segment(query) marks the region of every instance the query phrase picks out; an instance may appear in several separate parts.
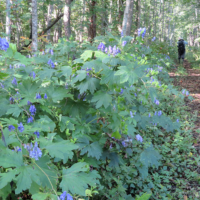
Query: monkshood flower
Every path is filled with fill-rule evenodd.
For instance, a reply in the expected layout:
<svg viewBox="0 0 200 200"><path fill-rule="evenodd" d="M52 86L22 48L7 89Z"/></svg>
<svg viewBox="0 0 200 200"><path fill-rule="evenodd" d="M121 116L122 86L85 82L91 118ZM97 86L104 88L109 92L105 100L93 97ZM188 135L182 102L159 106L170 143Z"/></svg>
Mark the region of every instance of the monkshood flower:
<svg viewBox="0 0 200 200"><path fill-rule="evenodd" d="M155 41L156 37L154 37L153 36L152 41Z"/></svg>
<svg viewBox="0 0 200 200"><path fill-rule="evenodd" d="M41 99L41 95L39 93L37 94L36 95L36 99Z"/></svg>
<svg viewBox="0 0 200 200"><path fill-rule="evenodd" d="M186 96L190 95L189 94L188 90L187 92L186 90Z"/></svg>
<svg viewBox="0 0 200 200"><path fill-rule="evenodd" d="M121 37L123 37L123 29L121 32Z"/></svg>
<svg viewBox="0 0 200 200"><path fill-rule="evenodd" d="M112 146L112 142L110 145L110 149L114 148Z"/></svg>
<svg viewBox="0 0 200 200"><path fill-rule="evenodd" d="M49 52L51 55L54 55L54 53L52 49L50 49Z"/></svg>
<svg viewBox="0 0 200 200"><path fill-rule="evenodd" d="M162 115L162 111L158 111L158 116L161 116Z"/></svg>
<svg viewBox="0 0 200 200"><path fill-rule="evenodd" d="M24 127L21 121L19 125L18 123L18 128L19 132L23 132L24 131Z"/></svg>
<svg viewBox="0 0 200 200"><path fill-rule="evenodd" d="M151 114L149 112L149 117L151 117Z"/></svg>
<svg viewBox="0 0 200 200"><path fill-rule="evenodd" d="M159 105L159 101L155 98L154 103L157 105Z"/></svg>
<svg viewBox="0 0 200 200"><path fill-rule="evenodd" d="M98 47L98 50L101 50L103 53L105 49L105 44L101 42Z"/></svg>
<svg viewBox="0 0 200 200"><path fill-rule="evenodd" d="M139 28L138 31L138 36L140 36L142 32L142 36L143 39L146 33L146 28Z"/></svg>
<svg viewBox="0 0 200 200"><path fill-rule="evenodd" d="M36 75L35 72L32 72L33 79L35 79Z"/></svg>
<svg viewBox="0 0 200 200"><path fill-rule="evenodd" d="M175 120L178 122L176 123L179 123L179 119Z"/></svg>
<svg viewBox="0 0 200 200"><path fill-rule="evenodd" d="M123 89L121 87L121 92L118 94L123 94Z"/></svg>
<svg viewBox="0 0 200 200"><path fill-rule="evenodd" d="M36 159L34 160L39 160L39 157L43 156L42 155L42 151L38 148L38 144L36 141L33 147L32 142L29 146L29 144L24 144L24 148L28 150L29 151L29 155L30 157Z"/></svg>
<svg viewBox="0 0 200 200"><path fill-rule="evenodd" d="M29 109L29 110L31 113L31 115L35 115L36 111L35 105L31 105Z"/></svg>
<svg viewBox="0 0 200 200"><path fill-rule="evenodd" d="M8 129L10 132L14 130L16 128L12 125L10 125L9 124Z"/></svg>
<svg viewBox="0 0 200 200"><path fill-rule="evenodd" d="M35 131L34 133L37 137L38 139L40 135L39 131Z"/></svg>
<svg viewBox="0 0 200 200"><path fill-rule="evenodd" d="M60 200L73 200L73 198L69 193L67 194L65 190L60 196Z"/></svg>
<svg viewBox="0 0 200 200"><path fill-rule="evenodd" d="M11 69L15 68L14 67L13 68L11 64L10 64L9 68Z"/></svg>
<svg viewBox="0 0 200 200"><path fill-rule="evenodd" d="M30 116L27 121L27 123L29 123L33 122L33 118L34 117Z"/></svg>
<svg viewBox="0 0 200 200"><path fill-rule="evenodd" d="M55 68L55 66L52 60L50 58L47 63L47 64L53 68Z"/></svg>
<svg viewBox="0 0 200 200"><path fill-rule="evenodd" d="M12 84L17 85L17 81L15 77L14 78L12 81Z"/></svg>
<svg viewBox="0 0 200 200"><path fill-rule="evenodd" d="M135 97L137 97L137 95L138 94L134 93Z"/></svg>
<svg viewBox="0 0 200 200"><path fill-rule="evenodd" d="M10 96L9 101L11 101L11 103L14 103L14 99L15 100L12 96L11 98Z"/></svg>
<svg viewBox="0 0 200 200"><path fill-rule="evenodd" d="M123 41L122 44L123 48L127 43L127 41Z"/></svg>
<svg viewBox="0 0 200 200"><path fill-rule="evenodd" d="M185 88L182 92L183 95L185 92Z"/></svg>
<svg viewBox="0 0 200 200"><path fill-rule="evenodd" d="M16 149L14 150L18 152L21 151L21 148L18 146L13 148Z"/></svg>
<svg viewBox="0 0 200 200"><path fill-rule="evenodd" d="M122 141L123 148L124 147L128 146L127 145L125 141Z"/></svg>
<svg viewBox="0 0 200 200"><path fill-rule="evenodd" d="M0 36L0 49L4 51L7 51L8 47L9 49L9 44L6 39L7 38L1 38Z"/></svg>
<svg viewBox="0 0 200 200"><path fill-rule="evenodd" d="M109 46L109 53L112 54L113 52L113 50L111 46Z"/></svg>
<svg viewBox="0 0 200 200"><path fill-rule="evenodd" d="M47 99L47 94L45 92L44 99Z"/></svg>
<svg viewBox="0 0 200 200"><path fill-rule="evenodd" d="M136 136L137 141L140 141L142 143L143 142L143 138L138 134Z"/></svg>
<svg viewBox="0 0 200 200"><path fill-rule="evenodd" d="M130 111L130 115L132 119L134 117L132 111Z"/></svg>
<svg viewBox="0 0 200 200"><path fill-rule="evenodd" d="M4 86L1 82L0 85L0 87L4 88Z"/></svg>
<svg viewBox="0 0 200 200"><path fill-rule="evenodd" d="M108 52L108 48L106 46L105 51L106 55Z"/></svg>
<svg viewBox="0 0 200 200"><path fill-rule="evenodd" d="M154 115L156 116L157 115L157 111L156 110Z"/></svg>
<svg viewBox="0 0 200 200"><path fill-rule="evenodd" d="M31 105L33 104L29 101L27 101L27 105Z"/></svg>

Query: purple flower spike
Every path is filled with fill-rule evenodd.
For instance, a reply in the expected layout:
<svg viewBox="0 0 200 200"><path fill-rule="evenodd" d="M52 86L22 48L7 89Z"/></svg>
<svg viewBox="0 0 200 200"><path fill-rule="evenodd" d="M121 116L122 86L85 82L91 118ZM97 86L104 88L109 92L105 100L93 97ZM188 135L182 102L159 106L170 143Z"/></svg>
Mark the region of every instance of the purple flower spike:
<svg viewBox="0 0 200 200"><path fill-rule="evenodd" d="M122 44L123 48L127 43L127 41L123 41Z"/></svg>
<svg viewBox="0 0 200 200"><path fill-rule="evenodd" d="M27 123L29 123L33 122L33 118L34 117L30 116L27 121Z"/></svg>
<svg viewBox="0 0 200 200"><path fill-rule="evenodd" d="M44 99L47 99L47 94L45 92Z"/></svg>
<svg viewBox="0 0 200 200"><path fill-rule="evenodd" d="M19 132L23 132L24 130L24 128L22 123L21 121L19 125L18 123L18 128Z"/></svg>
<svg viewBox="0 0 200 200"><path fill-rule="evenodd" d="M140 141L142 143L143 142L143 138L138 134L136 136L137 141Z"/></svg>
<svg viewBox="0 0 200 200"><path fill-rule="evenodd" d="M176 123L179 123L179 119L175 120L178 122Z"/></svg>
<svg viewBox="0 0 200 200"><path fill-rule="evenodd" d="M60 196L60 200L65 200L66 198L66 196L67 194L65 190Z"/></svg>
<svg viewBox="0 0 200 200"><path fill-rule="evenodd" d="M14 78L12 81L12 84L17 85L17 81L15 77Z"/></svg>
<svg viewBox="0 0 200 200"><path fill-rule="evenodd" d="M123 89L121 87L121 92L118 94L123 94Z"/></svg>
<svg viewBox="0 0 200 200"><path fill-rule="evenodd" d="M16 128L12 125L9 125L8 128L10 132L14 130Z"/></svg>
<svg viewBox="0 0 200 200"><path fill-rule="evenodd" d="M34 133L37 137L38 139L40 135L39 131L35 131Z"/></svg>
<svg viewBox="0 0 200 200"><path fill-rule="evenodd" d="M39 93L37 94L36 95L36 99L41 99L41 95Z"/></svg>
<svg viewBox="0 0 200 200"><path fill-rule="evenodd" d="M4 51L7 51L8 47L9 49L9 44L6 39L7 38L1 38L0 36L0 49Z"/></svg>
<svg viewBox="0 0 200 200"><path fill-rule="evenodd" d="M130 111L130 115L132 119L134 117L132 111Z"/></svg>
<svg viewBox="0 0 200 200"><path fill-rule="evenodd" d="M31 105L29 109L29 110L31 113L31 115L35 115L36 111L35 105Z"/></svg>

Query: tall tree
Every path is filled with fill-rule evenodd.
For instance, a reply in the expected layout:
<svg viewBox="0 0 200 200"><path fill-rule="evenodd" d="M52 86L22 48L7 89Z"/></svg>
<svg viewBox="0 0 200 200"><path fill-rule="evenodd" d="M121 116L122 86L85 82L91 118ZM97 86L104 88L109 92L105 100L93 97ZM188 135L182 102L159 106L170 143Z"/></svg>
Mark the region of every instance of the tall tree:
<svg viewBox="0 0 200 200"><path fill-rule="evenodd" d="M71 4L73 0L66 0L66 2L65 0L66 4L64 8L64 20L63 18L64 22L64 25L65 35L68 41L71 35L71 28L70 24L71 12Z"/></svg>
<svg viewBox="0 0 200 200"><path fill-rule="evenodd" d="M10 32L11 34L10 25L10 0L6 0L6 34L7 34L6 38L9 43L10 41Z"/></svg>
<svg viewBox="0 0 200 200"><path fill-rule="evenodd" d="M38 50L38 39L37 30L38 22L37 7L37 0L32 0L32 51L35 52Z"/></svg>
<svg viewBox="0 0 200 200"><path fill-rule="evenodd" d="M123 21L122 28L124 35L130 35L132 26L133 9L134 1L134 0L126 0L126 8L125 8Z"/></svg>
<svg viewBox="0 0 200 200"><path fill-rule="evenodd" d="M96 0L92 0L91 2L90 0L89 9L91 17L90 18L90 22L88 30L88 39L90 42L91 43L92 43L94 38L96 37L96 12L95 8L96 4Z"/></svg>
<svg viewBox="0 0 200 200"><path fill-rule="evenodd" d="M141 0L137 0L136 3L136 22L135 20L136 24L135 37L137 36L137 31L140 27L140 22L141 8Z"/></svg>
<svg viewBox="0 0 200 200"><path fill-rule="evenodd" d="M51 5L48 5L47 21L47 28L52 22L52 17L53 9L53 5L49 4ZM47 38L50 42L50 38L51 30L50 28L47 32Z"/></svg>

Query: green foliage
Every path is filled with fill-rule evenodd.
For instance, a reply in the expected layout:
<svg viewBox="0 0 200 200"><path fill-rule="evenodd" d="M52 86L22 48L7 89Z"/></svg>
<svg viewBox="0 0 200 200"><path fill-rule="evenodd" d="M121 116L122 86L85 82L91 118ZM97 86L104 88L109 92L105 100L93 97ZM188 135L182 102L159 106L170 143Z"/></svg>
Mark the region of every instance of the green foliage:
<svg viewBox="0 0 200 200"><path fill-rule="evenodd" d="M178 188L172 195L169 182L176 177L176 183L186 185L190 179L197 179L196 166L192 166L193 173L186 166L193 161L184 159L193 152L191 135L185 129L186 124L182 123L185 115L183 105L184 96L170 84L169 77L166 70L173 62L161 54L157 54L153 49L145 47L142 40L138 37L138 44L128 44L124 47L120 46L123 39L129 41L133 38L119 38L109 34L109 37L100 37L106 45L117 45L122 53L113 56L97 50L94 46L83 46L84 50L78 48L76 43L61 39L54 49L54 55L47 53L38 55L29 59L19 55L19 60L15 58L15 53L8 51L2 52L2 62L5 62L6 71L1 71L0 98L1 133L2 139L0 143L0 161L1 165L0 182L0 193L3 200L9 195L14 194L18 197L25 192L31 194L33 199L58 199L59 195L65 191L70 194L76 199L81 198L128 200L135 199L141 200L150 199L182 199L184 193L182 188ZM15 65L16 61L27 66L23 67L10 69L8 65ZM52 69L47 63L50 58L59 63ZM71 56L72 53L76 53L77 60L66 59L66 55ZM184 177L178 177L178 171L187 169ZM17 81L17 85L12 83L14 76ZM36 157L36 150L42 153ZM30 151L31 144L35 147ZM42 96L36 99L36 94ZM19 127L23 124L24 130ZM180 123L176 121L180 118Z"/></svg>

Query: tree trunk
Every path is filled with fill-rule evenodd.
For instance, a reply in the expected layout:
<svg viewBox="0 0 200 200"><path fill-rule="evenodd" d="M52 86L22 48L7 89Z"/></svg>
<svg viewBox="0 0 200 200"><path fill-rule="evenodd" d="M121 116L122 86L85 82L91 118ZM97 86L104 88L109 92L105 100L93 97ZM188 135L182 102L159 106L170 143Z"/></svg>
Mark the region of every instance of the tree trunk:
<svg viewBox="0 0 200 200"><path fill-rule="evenodd" d="M47 28L52 22L52 17L53 9L53 5L48 5L48 9L47 20ZM47 32L47 39L49 42L51 38L50 33L51 35L51 30L50 28Z"/></svg>
<svg viewBox="0 0 200 200"><path fill-rule="evenodd" d="M138 33L138 29L140 28L140 20L141 8L141 4L140 0L137 0L136 5L136 22L135 20L136 25L135 36L136 37Z"/></svg>
<svg viewBox="0 0 200 200"><path fill-rule="evenodd" d="M70 24L71 10L71 6L70 8L72 0L66 0L66 4L64 8L64 25L65 35L68 41L71 35L71 28Z"/></svg>
<svg viewBox="0 0 200 200"><path fill-rule="evenodd" d="M163 2L163 6L162 13L163 11L162 15L163 19L162 17L162 36L161 36L163 40L164 43L164 16L165 18L164 11L164 0Z"/></svg>
<svg viewBox="0 0 200 200"><path fill-rule="evenodd" d="M133 10L134 0L126 0L126 7L124 13L123 23L122 26L123 34L126 35L130 35L131 31L132 23Z"/></svg>
<svg viewBox="0 0 200 200"><path fill-rule="evenodd" d="M123 0L118 0L118 23L119 21L118 25L119 23L118 28L119 32L123 31L122 30L122 26L124 11L123 4Z"/></svg>
<svg viewBox="0 0 200 200"><path fill-rule="evenodd" d="M90 42L91 44L96 36L96 10L95 12L96 1L92 0L94 1L91 1L91 3L89 7L91 15L89 28L88 31L88 39Z"/></svg>
<svg viewBox="0 0 200 200"><path fill-rule="evenodd" d="M111 32L112 28L111 29L112 25L112 11L113 7L112 9L113 3L113 2L114 1L110 0L110 11L108 12L110 12L108 20L109 24L109 26L108 31Z"/></svg>
<svg viewBox="0 0 200 200"><path fill-rule="evenodd" d="M38 23L37 8L37 0L32 0L32 51L35 52L38 50L38 42L37 27Z"/></svg>
<svg viewBox="0 0 200 200"><path fill-rule="evenodd" d="M6 39L10 44L10 32L11 34L10 25L10 0L6 0L6 33L7 37L6 35Z"/></svg>

